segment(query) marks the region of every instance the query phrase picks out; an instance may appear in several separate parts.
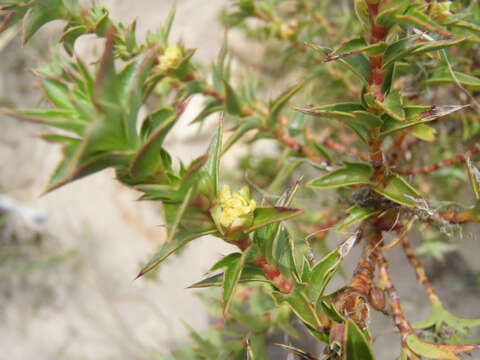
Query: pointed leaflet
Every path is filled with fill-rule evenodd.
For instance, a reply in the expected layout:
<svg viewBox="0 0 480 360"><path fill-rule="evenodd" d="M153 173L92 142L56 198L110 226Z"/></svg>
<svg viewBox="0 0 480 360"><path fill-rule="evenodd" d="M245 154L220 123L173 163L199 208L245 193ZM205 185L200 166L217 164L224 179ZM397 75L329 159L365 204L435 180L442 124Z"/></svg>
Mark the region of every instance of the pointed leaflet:
<svg viewBox="0 0 480 360"><path fill-rule="evenodd" d="M68 159L61 162L50 179L49 184L43 193L47 193L56 189L61 186L109 167L127 163L130 157L128 153L120 152L107 152L109 153L104 153L94 156L92 156L77 166L73 168L68 163Z"/></svg>
<svg viewBox="0 0 480 360"><path fill-rule="evenodd" d="M235 92L228 82L224 80L225 94L226 99L225 102L225 106L227 113L234 115L241 115L242 113L242 109L239 101L237 96Z"/></svg>
<svg viewBox="0 0 480 360"><path fill-rule="evenodd" d="M28 11L27 11L23 20L23 34L22 38L23 44L26 44L35 33L43 26L49 22L56 19L60 19L64 16L67 16L67 10L61 0L43 0L41 1L35 1L30 7Z"/></svg>
<svg viewBox="0 0 480 360"><path fill-rule="evenodd" d="M337 229L340 231L344 231L350 226L356 224L373 216L381 212L378 211L358 206L355 205L348 209L346 211L348 215L342 222L337 225Z"/></svg>
<svg viewBox="0 0 480 360"><path fill-rule="evenodd" d="M72 104L68 86L66 84L62 79L49 76L45 74L39 74L41 86L47 98L51 104L60 109L69 110L71 111L76 110Z"/></svg>
<svg viewBox="0 0 480 360"><path fill-rule="evenodd" d="M179 206L177 205L165 204L165 210L170 206L174 208L174 212L175 216L172 222L167 222L167 229L168 233L166 242L172 242L173 238L174 238L180 223L182 219L190 204L192 197L195 193L195 189L192 185L189 189L184 198L182 202ZM200 232L199 229L189 227L188 230L193 233Z"/></svg>
<svg viewBox="0 0 480 360"><path fill-rule="evenodd" d="M252 264L246 263L240 277L239 283L258 282L266 283L267 284L271 284L271 282L265 278L263 271L256 266ZM222 273L215 274L207 277L200 281L193 284L188 287L190 288L203 288L215 286L216 287L222 286L223 282L224 275L222 271ZM233 261L237 261L234 258Z"/></svg>
<svg viewBox="0 0 480 360"><path fill-rule="evenodd" d="M401 94L400 95L400 90L393 90L388 93L383 102L377 101L376 100L376 104L386 113L391 117L398 121L405 121L405 113L403 109L403 98Z"/></svg>
<svg viewBox="0 0 480 360"><path fill-rule="evenodd" d="M343 360L375 360L372 350L370 346L369 342L363 333L357 326L355 323L350 320L347 320L345 328L345 333L344 337L345 341L344 349L344 353L342 357Z"/></svg>
<svg viewBox="0 0 480 360"><path fill-rule="evenodd" d="M447 69L439 69L441 70L434 71L431 75L426 82L429 85L439 85L451 83L459 83L464 86L467 86L476 88L480 88L480 78L477 77L470 74L467 74L454 71L453 73Z"/></svg>
<svg viewBox="0 0 480 360"><path fill-rule="evenodd" d="M368 83L368 79L370 72L370 62L368 58L364 53L358 53L347 56L339 58L338 60L345 65L354 73L365 83ZM348 41L330 55L342 54L345 53L366 47L365 39L358 38Z"/></svg>
<svg viewBox="0 0 480 360"><path fill-rule="evenodd" d="M306 108L296 108L296 110L306 114L322 118L332 118L340 121L352 129L364 142L368 142L369 137L367 127L378 126L377 121L372 123L372 116L366 122L364 114L367 110L360 103L338 103L336 104L318 106L314 106Z"/></svg>
<svg viewBox="0 0 480 360"><path fill-rule="evenodd" d="M309 284L307 288L306 287L306 292L311 301L316 302L318 298L322 295L326 287L336 271L341 262L341 258L337 248L328 254L317 263L311 270L307 278L301 278L304 282Z"/></svg>
<svg viewBox="0 0 480 360"><path fill-rule="evenodd" d="M241 256L232 261L228 264L224 273L223 284L223 291L222 295L223 301L223 308L224 314L227 314L233 298L235 290L240 280L243 269L247 259L250 258L252 246L243 252Z"/></svg>
<svg viewBox="0 0 480 360"><path fill-rule="evenodd" d="M438 40L434 41L418 42L419 36L410 36L391 43L386 49L383 60L382 69L385 69L394 62L399 61L406 57L410 56L438 50L457 45L468 39L469 38L464 38L448 40Z"/></svg>
<svg viewBox="0 0 480 360"><path fill-rule="evenodd" d="M454 315L449 312L444 308L442 304L439 303L433 306L431 314L425 319L421 321L417 322L413 324L414 328L421 329L428 329L433 327L435 332L440 332L442 327L446 327L454 330L464 334L468 333L469 328L476 327L480 326L480 319L473 319L461 318Z"/></svg>
<svg viewBox="0 0 480 360"><path fill-rule="evenodd" d="M45 109L23 110L0 109L0 113L19 119L43 124L72 132L80 136L84 131L85 127L85 123L73 118L75 114L71 110L55 109Z"/></svg>
<svg viewBox="0 0 480 360"><path fill-rule="evenodd" d="M283 194L277 202L278 207L270 208L260 208L264 214L256 219L258 225L265 224L258 227L253 236L253 241L260 247L260 252L266 256L268 262L274 262L273 251L275 242L280 230L280 225L279 221L282 221L292 216L300 215L303 212L300 210L287 208L291 203L295 194L299 187L299 182L297 181ZM274 209L283 209L287 211L279 211ZM254 220L254 226L255 224L255 218Z"/></svg>
<svg viewBox="0 0 480 360"><path fill-rule="evenodd" d="M288 278L295 278L298 282L300 279L300 275L298 271L295 259L294 244L291 236L285 228L284 226L281 226L279 231L273 242L272 251L272 255L273 261L279 268L281 273Z"/></svg>
<svg viewBox="0 0 480 360"><path fill-rule="evenodd" d="M359 184L371 184L371 179L373 172L373 170L369 164L361 163L345 162L345 167L333 171L321 177L311 180L307 185L308 187L320 189L329 189Z"/></svg>
<svg viewBox="0 0 480 360"><path fill-rule="evenodd" d="M325 289L340 265L343 259L350 251L357 240L360 231L358 231L338 247L325 256L310 270L308 274L304 274L302 277L303 282L308 283L308 287L306 288L306 292L311 300L315 302L324 293Z"/></svg>
<svg viewBox="0 0 480 360"><path fill-rule="evenodd" d="M470 105L455 105L433 106L428 106L408 105L404 107L405 113L406 121L398 121L388 116L384 117L385 119L380 136L382 138L393 133L407 129L414 126L432 121L468 107Z"/></svg>
<svg viewBox="0 0 480 360"><path fill-rule="evenodd" d="M165 165L161 155L162 146L165 138L177 119L177 115L170 109L161 109L149 115L147 119L157 126L154 129L138 150L129 166L130 174L134 177L141 178L153 175L159 171L165 170Z"/></svg>
<svg viewBox="0 0 480 360"><path fill-rule="evenodd" d="M157 266L169 256L188 243L193 240L200 237L216 233L216 229L205 231L201 233L193 233L186 230L181 229L176 232L171 242L165 242L156 253L141 270L137 276L137 279L153 269Z"/></svg>
<svg viewBox="0 0 480 360"><path fill-rule="evenodd" d="M409 0L392 0L387 2L381 3L378 14L375 19L376 24L385 27L392 27L395 23L395 14L402 14L405 10L409 4Z"/></svg>
<svg viewBox="0 0 480 360"><path fill-rule="evenodd" d="M248 117L242 119L234 130L234 131L225 142L225 143L222 149L222 154L224 153L233 145L245 134L249 131L255 129L259 128L261 124L261 119L257 117Z"/></svg>
<svg viewBox="0 0 480 360"><path fill-rule="evenodd" d="M276 299L278 303L286 302L300 319L306 324L307 324L315 329L319 329L322 325L314 308L308 297L306 296L303 286L297 285L294 290L294 291L289 294L283 294L279 292L274 292L273 294Z"/></svg>
<svg viewBox="0 0 480 360"><path fill-rule="evenodd" d="M277 117L280 113L288 101L300 90L301 90L306 83L306 81L302 81L288 89L271 102L269 106L269 117L267 121L270 125L275 124Z"/></svg>
<svg viewBox="0 0 480 360"><path fill-rule="evenodd" d="M429 359L450 360L461 360L455 354L463 352L468 352L473 350L478 347L475 345L442 345L430 343L422 340L415 334L411 334L405 339L409 349L419 356L425 357Z"/></svg>
<svg viewBox="0 0 480 360"><path fill-rule="evenodd" d="M221 154L222 143L223 127L223 120L221 120L218 128L210 143L206 153L208 157L207 161L201 166L197 172L199 178L198 181L198 190L206 195L210 199L215 199L217 196L219 177L219 165Z"/></svg>
<svg viewBox="0 0 480 360"><path fill-rule="evenodd" d="M171 8L164 24L160 30L159 29L160 39L160 45L164 48L168 46L168 39L171 29L175 17L176 11L176 7L175 3L173 4Z"/></svg>
<svg viewBox="0 0 480 360"><path fill-rule="evenodd" d="M222 93L224 89L223 79L228 81L228 63L226 63L226 60L228 52L228 39L226 35L225 37L222 46L218 55L216 63L212 67L212 80L213 86L216 92Z"/></svg>
<svg viewBox="0 0 480 360"><path fill-rule="evenodd" d="M419 192L398 175L394 174L387 177L386 181L387 185L382 189L376 188L373 190L379 194L384 196L390 200L403 205L413 207L421 205L424 205L425 202L422 198Z"/></svg>
<svg viewBox="0 0 480 360"><path fill-rule="evenodd" d="M253 224L244 232L250 232L258 229L267 225L283 221L293 217L300 216L303 212L303 210L284 207L274 206L276 207L259 207L254 210L254 217Z"/></svg>

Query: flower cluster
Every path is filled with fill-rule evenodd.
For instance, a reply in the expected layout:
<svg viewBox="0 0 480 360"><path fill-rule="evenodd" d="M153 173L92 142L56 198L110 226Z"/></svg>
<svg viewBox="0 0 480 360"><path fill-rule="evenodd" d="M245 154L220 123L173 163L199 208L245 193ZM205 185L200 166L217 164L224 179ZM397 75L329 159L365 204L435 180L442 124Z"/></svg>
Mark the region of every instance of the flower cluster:
<svg viewBox="0 0 480 360"><path fill-rule="evenodd" d="M220 192L219 195L217 204L212 208L211 212L215 222L226 228L242 226L246 223L246 221L251 219L256 206L255 200L251 199L248 187L243 187L237 192L232 193L229 186L225 185Z"/></svg>
<svg viewBox="0 0 480 360"><path fill-rule="evenodd" d="M179 63L183 55L181 49L178 45L175 45L167 47L164 53L160 58L159 69L165 72L171 69L176 67Z"/></svg>

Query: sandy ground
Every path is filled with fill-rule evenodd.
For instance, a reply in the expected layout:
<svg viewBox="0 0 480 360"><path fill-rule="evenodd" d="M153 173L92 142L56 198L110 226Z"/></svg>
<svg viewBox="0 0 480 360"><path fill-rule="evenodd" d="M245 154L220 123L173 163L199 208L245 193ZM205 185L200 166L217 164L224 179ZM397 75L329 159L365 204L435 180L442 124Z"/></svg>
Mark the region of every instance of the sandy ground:
<svg viewBox="0 0 480 360"><path fill-rule="evenodd" d="M0 193L6 194L47 217L45 225L34 225L22 219L10 219L16 225L9 228L8 240L17 253L19 264L49 263L33 269L10 262L0 269L0 360L101 359L155 359L155 353L166 351L187 338L183 320L199 331L207 327L208 319L194 293L184 288L197 280L218 257L231 251L230 247L210 237L195 241L179 256L174 257L162 267L157 281L133 280L141 263L150 256L163 239L159 210L155 204L132 202L139 195L115 183L112 172L106 171L69 185L43 197L38 197L60 155L58 149L37 139L41 128L2 117L0 128ZM216 14L226 0L177 0L178 16L173 28L172 39L181 39L190 47L198 48L197 57L207 63L216 55L223 37L223 29L216 22ZM1 52L0 79L0 104L27 108L37 101L36 89L32 85L33 76L25 71L36 66L39 51L48 36L48 30L34 41L37 50L29 48L20 49L18 38L12 40ZM114 17L129 21L137 17L139 35L161 24L173 1L140 0L134 3L126 0L103 1ZM398 252L393 250L391 256L400 291L405 294L404 303L407 312L417 320L428 313L421 290L413 280L414 276ZM440 277L441 291L450 307L465 316L479 316L477 293L474 289L464 296L462 282L457 278ZM188 160L202 153L206 145L205 139L192 139L193 130L180 126L176 136L170 138L167 144L178 157ZM378 328L374 335L381 335L376 342L380 360L391 360L398 351L397 339L388 318L379 315L372 318ZM48 263L52 256L62 256L62 261ZM472 236L466 240L478 248L478 241ZM84 53L86 44L79 44L79 51ZM475 263L475 256L469 255L470 262ZM185 125L191 113L186 113ZM352 263L357 258L352 253ZM190 111L194 111L196 99Z"/></svg>

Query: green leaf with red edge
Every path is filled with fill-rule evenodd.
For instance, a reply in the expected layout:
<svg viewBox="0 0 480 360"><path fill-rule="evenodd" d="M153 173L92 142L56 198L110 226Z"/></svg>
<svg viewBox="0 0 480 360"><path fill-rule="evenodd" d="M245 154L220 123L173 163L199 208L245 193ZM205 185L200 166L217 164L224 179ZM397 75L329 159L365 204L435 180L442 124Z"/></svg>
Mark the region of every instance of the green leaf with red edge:
<svg viewBox="0 0 480 360"><path fill-rule="evenodd" d="M464 42L465 41L471 39L468 37L461 37L463 38L454 39L442 40L428 41L424 43L420 46L415 48L415 50L410 54L415 55L419 55L424 53L436 51L450 47L458 45Z"/></svg>
<svg viewBox="0 0 480 360"><path fill-rule="evenodd" d="M341 323L345 321L344 317L340 314L333 304L333 303L328 302L319 298L316 305L317 312L320 313L324 314L329 319L334 322Z"/></svg>
<svg viewBox="0 0 480 360"><path fill-rule="evenodd" d="M342 63L361 79L367 85L370 72L370 62L368 58L365 54L360 52L355 54L339 58L338 61ZM348 52L365 48L367 45L363 38L357 38L346 42L332 53L331 55L343 54Z"/></svg>
<svg viewBox="0 0 480 360"><path fill-rule="evenodd" d="M223 131L223 120L221 120L220 125L212 139L206 153L208 157L206 161L196 172L196 176L198 176L198 190L210 199L216 199L219 185L219 164L221 156Z"/></svg>
<svg viewBox="0 0 480 360"><path fill-rule="evenodd" d="M291 87L282 93L276 98L270 102L269 107L269 116L268 121L267 119L268 124L272 125L276 123L276 119L284 107L293 96L305 86L306 82L304 79L297 84Z"/></svg>
<svg viewBox="0 0 480 360"><path fill-rule="evenodd" d="M258 282L270 284L270 281L266 279L262 270L253 264L247 263L245 265L240 278L239 283ZM188 287L190 288L196 288L217 287L222 286L224 274L222 273L215 274L207 277L200 281L193 284ZM236 256L232 259L227 262L235 261Z"/></svg>
<svg viewBox="0 0 480 360"><path fill-rule="evenodd" d="M342 122L356 132L363 142L368 142L369 137L367 128L380 125L376 121L372 121L373 117L366 119L365 115L366 109L362 104L356 103L336 103L338 104L333 104L318 106L313 106L306 108L296 108L296 110L309 115L322 118L331 118Z"/></svg>
<svg viewBox="0 0 480 360"><path fill-rule="evenodd" d="M227 112L228 113L234 115L241 115L242 113L242 108L239 100L237 95L234 90L228 82L224 80L225 94L226 99L225 102L225 108Z"/></svg>
<svg viewBox="0 0 480 360"><path fill-rule="evenodd" d="M261 123L262 119L258 117L249 117L241 119L231 135L227 139L222 149L222 154L224 153L233 145L244 135L251 130L260 128Z"/></svg>
<svg viewBox="0 0 480 360"><path fill-rule="evenodd" d="M394 174L387 177L386 180L386 186L383 188L374 188L374 191L390 200L399 204L411 207L420 206L424 205L425 203L420 193L403 179L403 178L398 175Z"/></svg>
<svg viewBox="0 0 480 360"><path fill-rule="evenodd" d="M130 164L129 171L132 176L138 178L145 178L154 175L160 171L164 171L170 167L170 163L166 163L160 154L162 149L163 142L168 133L175 123L179 115L175 113L170 109L162 109L150 114L149 114L147 118L154 127L154 129L145 140L143 144L139 147Z"/></svg>
<svg viewBox="0 0 480 360"><path fill-rule="evenodd" d="M45 194L56 189L65 184L84 177L109 167L126 164L130 160L131 156L129 153L123 152L107 152L94 156L92 156L78 164L73 163L74 167L70 162L63 160L57 167L50 179L49 184L44 191Z"/></svg>
<svg viewBox="0 0 480 360"><path fill-rule="evenodd" d="M415 334L411 334L406 337L406 342L409 349L413 352L419 356L425 357L430 359L449 360L459 360L461 359L455 355L463 352L469 352L476 349L478 347L475 345L443 345L430 343L422 340Z"/></svg>
<svg viewBox="0 0 480 360"><path fill-rule="evenodd" d="M391 43L390 43L385 52L383 56L382 69L384 70L392 64L400 60L409 55L418 47L422 45L414 42L418 40L418 36L409 36Z"/></svg>
<svg viewBox="0 0 480 360"><path fill-rule="evenodd" d="M83 133L86 125L85 122L75 119L75 113L69 110L59 109L42 109L22 110L0 109L0 113L19 119L47 125L60 129L69 131L79 135Z"/></svg>
<svg viewBox="0 0 480 360"><path fill-rule="evenodd" d="M225 266L225 270L223 276L223 290L222 294L223 302L223 308L224 314L228 313L236 288L240 281L242 273L246 263L251 256L253 252L253 247L250 247L242 253L240 257L235 257L231 259L232 261L228 262Z"/></svg>
<svg viewBox="0 0 480 360"><path fill-rule="evenodd" d="M315 303L320 296L324 293L326 287L336 271L341 262L341 258L337 248L332 251L326 255L317 263L313 267L306 278L302 278L302 281L308 284L306 288L306 293L311 301Z"/></svg>
<svg viewBox="0 0 480 360"><path fill-rule="evenodd" d="M468 107L470 105L455 105L433 106L417 106L419 105L411 106L409 105L404 107L405 113L406 121L398 121L388 116L384 116L384 123L380 136L382 140L385 136L407 129L420 124L427 123L440 118L444 117Z"/></svg>
<svg viewBox="0 0 480 360"><path fill-rule="evenodd" d="M412 5L402 14L398 14L394 16L396 24L412 25L431 32L440 33L444 36L450 36L450 34L440 25L432 19L428 15L421 6L417 5Z"/></svg>
<svg viewBox="0 0 480 360"><path fill-rule="evenodd" d="M146 273L152 270L156 267L173 253L177 251L191 241L197 238L208 235L216 234L218 230L213 229L199 233L191 232L185 229L179 229L175 234L170 242L165 242L154 255L142 268L137 277L138 278L142 276Z"/></svg>
<svg viewBox="0 0 480 360"><path fill-rule="evenodd" d="M24 44L28 42L33 35L42 27L46 24L54 20L63 18L69 15L67 9L64 5L62 0L44 0L40 1L35 1L29 8L25 15L23 22L23 34L22 39Z"/></svg>
<svg viewBox="0 0 480 360"><path fill-rule="evenodd" d="M375 210L355 205L346 210L346 212L348 215L345 219L336 226L339 231L343 231L352 225L356 224L373 216L380 213L380 211Z"/></svg>
<svg viewBox="0 0 480 360"><path fill-rule="evenodd" d="M343 360L375 360L375 358L369 342L364 334L353 321L349 320L344 324L346 324L345 329L344 342L345 340L344 349L344 353L342 357Z"/></svg>
<svg viewBox="0 0 480 360"><path fill-rule="evenodd" d="M440 69L433 72L426 81L426 84L429 85L436 86L434 85L453 84L459 83L462 85L468 87L476 88L480 88L480 78L477 77L471 74L468 74L455 71L451 72L448 68L446 69Z"/></svg>
<svg viewBox="0 0 480 360"><path fill-rule="evenodd" d="M63 44L64 48L69 55L71 56L73 55L74 47L76 40L81 36L87 33L88 33L88 28L84 25L78 25L76 26L72 26L65 30L60 39L59 42Z"/></svg>
<svg viewBox="0 0 480 360"><path fill-rule="evenodd" d="M272 253L271 258L273 259L273 263L277 266L282 274L289 279L295 279L300 282L300 274L299 274L295 258L294 248L294 244L291 236L284 226L280 226L280 228L277 234L274 239L272 246Z"/></svg>
<svg viewBox="0 0 480 360"><path fill-rule="evenodd" d="M395 15L399 14L403 14L404 12L410 4L410 0L390 0L392 1L384 2L380 3L378 14L375 18L375 21L377 25L385 27L392 27L395 23Z"/></svg>
<svg viewBox="0 0 480 360"><path fill-rule="evenodd" d="M206 119L205 118L214 113L224 110L224 103L216 99L212 100L207 102L203 109L200 112L190 123L191 124L199 122L201 122Z"/></svg>
<svg viewBox="0 0 480 360"><path fill-rule="evenodd" d="M399 90L393 90L388 93L383 102L377 101L376 100L376 104L387 114L394 119L398 121L405 121L405 113L403 107L403 98Z"/></svg>
<svg viewBox="0 0 480 360"><path fill-rule="evenodd" d="M228 255L222 258L213 265L208 271L210 273L219 270L227 268L239 260L242 255L241 253L236 252Z"/></svg>
<svg viewBox="0 0 480 360"><path fill-rule="evenodd" d="M244 231L247 233L256 230L267 225L280 222L300 215L304 212L299 209L290 208L286 207L274 206L276 207L257 207L254 211L254 218L253 222L251 226Z"/></svg>
<svg viewBox="0 0 480 360"><path fill-rule="evenodd" d="M75 108L72 103L70 94L69 89L66 83L61 79L43 75L39 73L41 86L49 102L53 104L56 108L68 110L75 111Z"/></svg>
<svg viewBox="0 0 480 360"><path fill-rule="evenodd" d="M322 327L322 325L320 321L313 305L305 293L304 289L301 285L297 285L293 291L289 294L284 294L275 291L273 294L275 298L278 303L286 302L291 308L295 314L299 317L301 321L315 329L318 329Z"/></svg>
<svg viewBox="0 0 480 360"><path fill-rule="evenodd" d="M287 208L291 205L294 196L300 185L299 181L297 181L285 191L276 203L277 207L283 209L291 209L286 214L277 214L274 208L266 208L265 215L274 214L277 221L271 222L265 226L260 227L254 231L252 239L253 241L259 248L260 253L264 255L269 263L274 263L275 251L277 240L281 230L281 225L279 221L286 220L281 218L282 216L296 214L300 215L301 210ZM262 221L268 221L269 216L265 216Z"/></svg>
<svg viewBox="0 0 480 360"><path fill-rule="evenodd" d="M344 167L333 171L321 177L311 180L306 186L316 189L329 189L361 184L372 184L371 179L373 173L373 169L369 164L361 163L346 162Z"/></svg>
<svg viewBox="0 0 480 360"><path fill-rule="evenodd" d="M351 236L335 249L326 255L316 264L313 267L309 272L302 273L302 281L307 284L305 292L311 301L315 303L323 294L328 284L338 269L342 261L348 254L357 240L359 232L358 231L353 235Z"/></svg>

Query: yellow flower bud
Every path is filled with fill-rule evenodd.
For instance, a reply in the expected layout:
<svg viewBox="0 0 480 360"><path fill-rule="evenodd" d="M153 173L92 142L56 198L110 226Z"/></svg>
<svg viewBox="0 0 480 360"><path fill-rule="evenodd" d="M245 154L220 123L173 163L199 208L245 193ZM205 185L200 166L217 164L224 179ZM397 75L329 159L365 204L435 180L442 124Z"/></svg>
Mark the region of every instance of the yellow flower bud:
<svg viewBox="0 0 480 360"><path fill-rule="evenodd" d="M165 72L177 66L183 56L181 48L177 45L173 45L175 46L171 46L167 47L164 53L160 58L159 69Z"/></svg>
<svg viewBox="0 0 480 360"><path fill-rule="evenodd" d="M256 208L256 202L250 198L248 187L243 187L240 191L232 193L229 186L225 185L220 192L217 200L217 204L211 211L211 213L217 223L226 228L234 227L243 225L249 218L249 217Z"/></svg>

